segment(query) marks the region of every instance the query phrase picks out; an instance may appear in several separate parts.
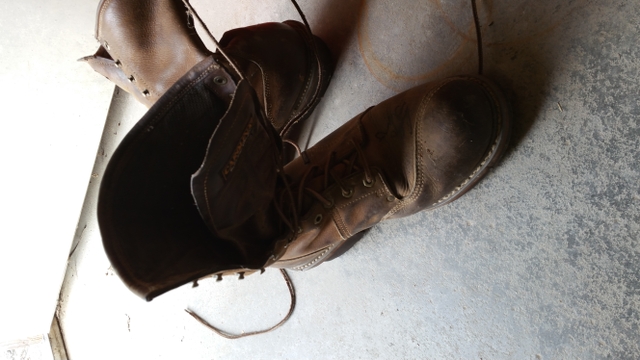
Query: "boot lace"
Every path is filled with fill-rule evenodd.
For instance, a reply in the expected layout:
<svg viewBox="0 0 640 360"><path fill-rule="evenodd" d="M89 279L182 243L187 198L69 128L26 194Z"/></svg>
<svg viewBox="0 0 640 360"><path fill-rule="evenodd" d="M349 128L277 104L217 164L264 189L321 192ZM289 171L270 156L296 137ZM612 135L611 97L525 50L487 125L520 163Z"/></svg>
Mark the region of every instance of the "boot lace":
<svg viewBox="0 0 640 360"><path fill-rule="evenodd" d="M312 109L319 100L325 75L322 66L316 43L311 36L313 34L305 15L296 0L290 0L300 16L306 29L308 34L311 38L310 44L316 61L318 79L314 93L310 101L287 123L290 125L282 129L281 133L285 134L289 127L304 118ZM229 57L198 14L191 5L188 0L182 0L183 4L186 6L189 19L192 15L203 28L208 36L214 43L216 47L229 63L240 78L240 80L246 78L234 61Z"/></svg>
<svg viewBox="0 0 640 360"><path fill-rule="evenodd" d="M353 195L354 189L346 184L345 179L355 173L360 172L364 173L363 184L366 188L373 186L375 179L361 144L353 137L349 142L350 150L338 158L336 151L331 152L324 161L322 165L314 164L305 171L297 184L286 184L282 191L279 202L276 206L282 214L283 220L293 232L300 232L299 219L309 205L305 206L305 199L310 199L318 202L328 209L334 206L334 200L323 195L324 191L335 184L340 188L343 197L348 198ZM308 157L305 152L299 152L300 157L308 164ZM283 209L287 209L293 222L287 220ZM295 192L295 202L292 200Z"/></svg>

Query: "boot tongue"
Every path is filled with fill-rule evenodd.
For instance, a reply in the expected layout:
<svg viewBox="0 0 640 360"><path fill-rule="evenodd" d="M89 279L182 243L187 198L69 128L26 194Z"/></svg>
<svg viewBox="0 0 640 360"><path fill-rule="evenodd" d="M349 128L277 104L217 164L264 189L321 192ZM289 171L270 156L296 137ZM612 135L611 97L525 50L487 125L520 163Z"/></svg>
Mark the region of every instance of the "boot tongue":
<svg viewBox="0 0 640 360"><path fill-rule="evenodd" d="M276 189L278 162L280 158L281 144L273 129L263 116L255 93L246 80L241 80L238 85L228 110L210 139L204 160L199 170L191 177L191 192L203 220L214 235L233 244L244 256L246 260L244 266L258 268L263 266L276 239L280 234L280 223L277 212L272 208Z"/></svg>

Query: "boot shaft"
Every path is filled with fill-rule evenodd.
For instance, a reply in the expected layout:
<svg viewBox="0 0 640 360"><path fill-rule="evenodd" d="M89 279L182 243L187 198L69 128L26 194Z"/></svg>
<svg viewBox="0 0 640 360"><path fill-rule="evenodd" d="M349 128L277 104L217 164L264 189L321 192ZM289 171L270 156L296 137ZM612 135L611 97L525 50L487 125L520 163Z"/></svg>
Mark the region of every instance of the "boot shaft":
<svg viewBox="0 0 640 360"><path fill-rule="evenodd" d="M201 41L181 0L101 0L97 12L96 37L102 45L94 55L82 58L96 71L106 77L131 94L139 101L150 108L179 78L211 53ZM234 63L247 78L256 93L267 117L272 124L282 135L286 135L294 123L307 118L328 86L333 67L330 53L326 45L299 22L290 20L283 23L268 23L230 30L224 34L219 44ZM241 77L218 51L220 64L237 80Z"/></svg>
<svg viewBox="0 0 640 360"><path fill-rule="evenodd" d="M135 96L137 100L149 107L154 103L184 74L210 54L196 33L195 28L189 25L185 7L180 0L102 0L98 6L95 36L102 46L95 55L81 59L87 61L92 68Z"/></svg>
<svg viewBox="0 0 640 360"><path fill-rule="evenodd" d="M103 176L98 202L98 219L105 249L114 269L131 290L148 300L175 287L210 274L263 268L282 255L290 229L281 225L278 214L271 204L276 193L277 168L281 168L281 139L263 115L255 93L246 80L235 83L232 76L212 56L197 65L172 87L129 132L112 157Z"/></svg>
<svg viewBox="0 0 640 360"><path fill-rule="evenodd" d="M277 131L284 137L290 130L293 124L308 117L328 86L333 68L330 52L322 40L314 36L298 21L289 20L282 23L265 23L227 31L220 40L220 45L245 75L256 92L267 117Z"/></svg>

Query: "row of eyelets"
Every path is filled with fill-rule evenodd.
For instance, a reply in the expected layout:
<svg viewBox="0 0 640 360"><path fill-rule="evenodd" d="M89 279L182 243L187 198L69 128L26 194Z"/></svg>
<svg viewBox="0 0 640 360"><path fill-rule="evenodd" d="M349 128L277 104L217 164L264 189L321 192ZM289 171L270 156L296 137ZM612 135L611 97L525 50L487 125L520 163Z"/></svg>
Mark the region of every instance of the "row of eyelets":
<svg viewBox="0 0 640 360"><path fill-rule="evenodd" d="M118 59L117 58L114 62L114 63L117 68L121 68L122 66L122 62ZM150 93L147 88L142 91L142 94L145 98L150 96ZM134 76L132 75L128 77L128 80L132 83L136 81ZM105 40L104 45L105 49L110 50L110 46L109 45Z"/></svg>
<svg viewBox="0 0 640 360"><path fill-rule="evenodd" d="M226 77L220 76L216 76L213 81L215 84L220 85L225 85L228 81Z"/></svg>
<svg viewBox="0 0 640 360"><path fill-rule="evenodd" d="M334 205L334 200L330 198L328 204L323 204L323 207L327 209L329 209L333 207Z"/></svg>
<svg viewBox="0 0 640 360"><path fill-rule="evenodd" d="M366 178L366 176L363 180L363 184L364 186L369 188L373 186L375 183L375 176L369 183Z"/></svg>

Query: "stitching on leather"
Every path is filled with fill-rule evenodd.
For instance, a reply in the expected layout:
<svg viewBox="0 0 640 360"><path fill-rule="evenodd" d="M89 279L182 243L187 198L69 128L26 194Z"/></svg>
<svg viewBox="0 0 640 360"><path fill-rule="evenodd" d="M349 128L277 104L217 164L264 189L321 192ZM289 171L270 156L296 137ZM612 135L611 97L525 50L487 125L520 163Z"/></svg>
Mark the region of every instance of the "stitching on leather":
<svg viewBox="0 0 640 360"><path fill-rule="evenodd" d="M347 203L344 204L336 207L341 209L361 200L367 197L376 193L378 189L373 189L366 193L355 199L353 199ZM383 179L380 173L379 172L376 174L379 179L388 193L391 193Z"/></svg>
<svg viewBox="0 0 640 360"><path fill-rule="evenodd" d="M264 109L268 120L275 126L274 121L272 114L272 102L270 99L271 95L270 80L263 68L260 64L253 60L247 60L257 66L260 71L263 82L263 88L264 94L263 98L264 102Z"/></svg>
<svg viewBox="0 0 640 360"><path fill-rule="evenodd" d="M307 58L307 66L309 66L309 70L307 73L306 80L302 91L299 95L298 101L294 104L294 108L297 109L302 106L303 101L307 95L309 88L310 88L314 73L312 63L309 59L309 50L310 49L306 48ZM297 116L297 114L294 114L288 119L287 126L291 120ZM306 39L303 41L307 42ZM308 47L308 42L307 45Z"/></svg>
<svg viewBox="0 0 640 360"><path fill-rule="evenodd" d="M313 52L314 45L317 51L317 45L313 34L307 32L306 28L300 30L298 26L287 24L302 38L306 45L307 65L309 68L303 90L298 99L294 105L294 109L298 109L304 106L304 100L308 94L310 88L314 78L315 73L319 81L321 75L327 76L324 72L324 66L319 66L316 73L316 64L321 64L323 63L317 52ZM312 97L309 101L316 103L304 113L299 111L295 114L291 115L287 122L282 128L283 130L280 135L284 137L291 131L292 127L295 123L291 124L297 116L299 121L310 114L321 98L320 93L316 98ZM326 83L322 84L317 84L317 86L324 87L326 88ZM315 59L310 59L312 54Z"/></svg>
<svg viewBox="0 0 640 360"><path fill-rule="evenodd" d="M440 204L450 198L455 198L458 194L466 189L466 185L472 181L483 170L487 167L496 153L498 148L498 144L503 138L502 128L503 116L501 111L498 111L498 115L497 136L486 156L484 157L479 166L475 168L471 175L467 178L452 191L438 200L434 205ZM470 80L481 86L484 90L488 92L493 101L500 110L504 109L500 108L500 103L491 89L482 82L474 78L467 79Z"/></svg>
<svg viewBox="0 0 640 360"><path fill-rule="evenodd" d="M313 37L310 39L307 33L306 29L300 30L297 25L294 26L287 24L302 40L306 44L305 51L305 58L308 69L304 86L302 92L298 96L296 103L294 103L294 109L297 109L302 106L303 101L307 94L311 84L313 78L314 70L313 62L310 55L314 53L311 50L313 44L310 43L314 41ZM285 127L288 127L290 121L294 118L300 114L294 114L289 118ZM319 59L316 55L316 63ZM319 71L322 69L318 69Z"/></svg>
<svg viewBox="0 0 640 360"><path fill-rule="evenodd" d="M338 227L339 231L340 229L341 237L344 239L351 237L352 235L348 229L344 221L341 216L337 210L338 209L333 209L332 212L333 217L334 221Z"/></svg>
<svg viewBox="0 0 640 360"><path fill-rule="evenodd" d="M439 199L433 205L439 204L446 200L455 196L466 189L465 185L469 183L490 163L491 159L495 154L498 148L498 144L502 139L502 124L503 120L502 111L498 111L498 120L497 131L498 135L495 140L486 156L484 157L479 166L475 168L472 174L456 187L453 191ZM490 96L496 106L501 110L500 103L493 92L481 81L475 78L464 78L481 86ZM422 115L427 105L438 90L447 84L455 80L461 79L461 77L450 80L440 86L433 92L428 100L420 110L420 115ZM403 207L415 201L418 198L412 194L410 202L404 203L404 201L391 211L387 216L393 215ZM423 193L421 186L419 194ZM417 124L421 127L421 122ZM419 146L419 150L421 150L422 146Z"/></svg>
<svg viewBox="0 0 640 360"><path fill-rule="evenodd" d="M215 223L212 215L211 206L209 201L208 190L208 180L213 169L209 169L206 174L204 181L204 195L207 206L208 214L210 219L213 225ZM221 144L225 143L233 127L234 126L229 126L223 137L220 141ZM217 154L221 150L217 150L211 155L209 155L208 150L205 154L205 159L209 158L213 158L218 157L212 155ZM218 128L222 123L222 120L216 128L213 133L215 134L217 132ZM227 110L228 111L232 107L235 96ZM236 115L233 120L233 124L238 119ZM225 119L223 118L227 115L226 111L221 119Z"/></svg>
<svg viewBox="0 0 640 360"><path fill-rule="evenodd" d="M101 28L100 25L101 25L101 21L100 21L103 16L107 6L111 3L111 0L105 0L100 10L100 13L97 20L96 33L96 37L98 38L100 37L100 33L99 33Z"/></svg>
<svg viewBox="0 0 640 360"><path fill-rule="evenodd" d="M414 188L415 191L409 197L404 199L389 212L387 216L393 215L394 214L406 206L415 202L418 197L422 192L424 183L424 172L416 157L416 169L417 171L416 184ZM423 97L421 101L422 104L418 112L419 118L422 117L427 106L431 101L434 95L444 86L453 81L453 79L445 82L428 94ZM417 153L422 153L422 136L420 131L422 126L421 121L418 120L416 130L417 135L416 142L417 142L416 147Z"/></svg>
<svg viewBox="0 0 640 360"><path fill-rule="evenodd" d="M378 174L379 179L380 177L380 181L381 181L384 188L388 194L392 194L386 183L383 178L381 174L379 172ZM395 196L394 197L395 199Z"/></svg>
<svg viewBox="0 0 640 360"><path fill-rule="evenodd" d="M373 194L375 194L376 190L370 190L368 193L364 194L359 197L355 199L353 199L347 203L336 207L337 208L341 209L348 206L365 198Z"/></svg>
<svg viewBox="0 0 640 360"><path fill-rule="evenodd" d="M441 198L435 203L432 205L437 205L450 198L454 197L459 193L466 189L466 185L472 181L486 166L490 162L490 158L494 155L497 148L498 139L496 139L492 146L490 151L485 157L479 166L473 171L471 175L467 178L451 192Z"/></svg>
<svg viewBox="0 0 640 360"><path fill-rule="evenodd" d="M208 76L214 69L215 71L218 66L216 63L212 64L204 70L203 69L203 73L187 85L185 87L177 96L173 97L171 101L162 108L154 118L149 126L145 127L153 126L160 120L159 118L165 115L175 104L184 97L187 92L188 92L198 83L204 78Z"/></svg>
<svg viewBox="0 0 640 360"><path fill-rule="evenodd" d="M307 257L310 255L313 255L321 252L331 248L333 246L335 246L335 244L331 244L324 247L309 254L306 254L286 259L283 260L281 259L276 262L291 262L298 261Z"/></svg>
<svg viewBox="0 0 640 360"><path fill-rule="evenodd" d="M341 216L338 211L332 211L338 219L337 219L341 223L337 224L339 229L343 231L340 231L344 233L348 236L345 238L343 235L343 239L347 239L353 235L349 230L346 225L346 224ZM379 189L374 189L363 195L345 204L335 207L336 210L344 208L350 205L366 198L377 193ZM391 194L391 192L379 171L376 175L381 183L383 188L387 194ZM394 200L397 199L394 195Z"/></svg>
<svg viewBox="0 0 640 360"><path fill-rule="evenodd" d="M333 244L325 249L322 253L313 260L305 265L301 266L295 267L292 269L301 271L313 265L323 258L334 246L335 248L335 244Z"/></svg>

